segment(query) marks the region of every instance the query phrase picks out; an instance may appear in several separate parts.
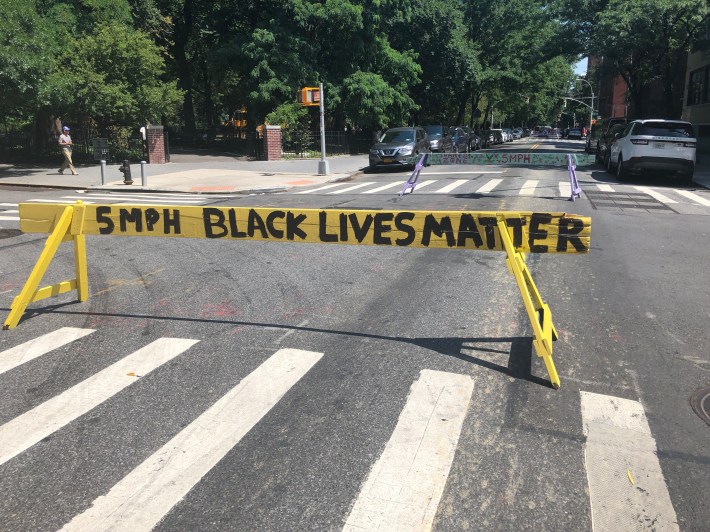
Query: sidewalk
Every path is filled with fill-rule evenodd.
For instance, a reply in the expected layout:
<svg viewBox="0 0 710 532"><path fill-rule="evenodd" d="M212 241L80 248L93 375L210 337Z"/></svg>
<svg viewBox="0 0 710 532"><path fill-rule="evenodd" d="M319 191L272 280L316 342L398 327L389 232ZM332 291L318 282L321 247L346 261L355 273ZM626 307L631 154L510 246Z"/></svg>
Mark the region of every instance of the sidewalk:
<svg viewBox="0 0 710 532"><path fill-rule="evenodd" d="M240 157L197 153L183 154L171 154L171 163L156 165L145 164L145 178L146 186L142 186L141 165L137 163L130 166L133 185L124 185L124 178L117 164L106 165L104 185L101 180L101 168L99 164L80 166L76 168L79 175L73 176L67 169L63 175L58 172L59 160L56 168L24 167L0 164L0 185L133 192L181 192L186 193L251 194L283 191L295 187L348 180L368 166L368 155L336 156L327 158L330 174L318 175L319 159L294 159L275 161L255 161Z"/></svg>

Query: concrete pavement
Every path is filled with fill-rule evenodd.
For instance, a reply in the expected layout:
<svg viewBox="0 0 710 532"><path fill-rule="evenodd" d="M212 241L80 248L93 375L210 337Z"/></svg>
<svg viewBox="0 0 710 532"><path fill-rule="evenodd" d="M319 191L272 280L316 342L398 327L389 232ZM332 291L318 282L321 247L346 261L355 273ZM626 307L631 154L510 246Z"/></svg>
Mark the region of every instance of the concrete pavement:
<svg viewBox="0 0 710 532"><path fill-rule="evenodd" d="M318 175L318 159L292 159L276 161L254 161L245 157L196 153L172 153L170 163L145 166L146 186L142 185L140 164L131 164L133 185L126 185L117 164L106 166L105 184L102 184L100 164L77 166L78 176L72 176L67 171L62 175L58 173L59 160L56 168L17 166L0 164L0 186L5 185L94 190L107 190L124 192L133 191L236 194L253 194L283 191L295 187L347 180L364 171L368 165L368 155L336 156L328 158L330 173L326 175ZM696 185L710 189L710 157L703 157L696 165L694 181Z"/></svg>
<svg viewBox="0 0 710 532"><path fill-rule="evenodd" d="M318 175L319 159L294 159L275 161L255 161L236 156L193 153L172 153L170 163L156 165L145 164L145 187L141 182L141 164L131 164L132 185L126 185L118 164L107 165L105 172L105 184L102 184L100 164L77 166L78 175L71 175L68 169L63 175L58 172L59 160L55 168L0 165L0 185L6 185L95 190L169 192L202 193L233 193L246 194L282 191L295 187L347 180L368 166L368 155L336 156L327 158L330 174Z"/></svg>

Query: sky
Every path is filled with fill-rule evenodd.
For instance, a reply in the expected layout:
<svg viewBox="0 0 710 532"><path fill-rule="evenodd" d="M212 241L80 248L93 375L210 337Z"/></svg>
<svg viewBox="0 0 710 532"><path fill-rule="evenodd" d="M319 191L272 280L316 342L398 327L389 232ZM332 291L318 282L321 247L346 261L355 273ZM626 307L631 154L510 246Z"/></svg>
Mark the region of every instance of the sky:
<svg viewBox="0 0 710 532"><path fill-rule="evenodd" d="M587 71L587 57L584 57L575 65L574 72L577 75L585 76Z"/></svg>

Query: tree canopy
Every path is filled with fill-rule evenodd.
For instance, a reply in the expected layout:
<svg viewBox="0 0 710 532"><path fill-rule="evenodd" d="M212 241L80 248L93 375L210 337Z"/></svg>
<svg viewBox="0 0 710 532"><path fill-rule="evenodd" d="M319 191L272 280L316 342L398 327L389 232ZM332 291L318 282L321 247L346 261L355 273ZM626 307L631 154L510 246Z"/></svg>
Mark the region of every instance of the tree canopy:
<svg viewBox="0 0 710 532"><path fill-rule="evenodd" d="M182 125L187 131L216 127L233 111L246 107L250 128L272 117L300 116L291 106L298 88L324 83L329 127L371 129L414 123L441 122L484 125L492 113L513 125L550 123L558 118L573 75L572 66L585 54L605 56L605 70L625 78L632 98L640 98L641 91L654 79L661 79L672 92L682 55L707 25L708 0L43 0L0 0L7 26L0 38L0 86L5 120L30 123L46 116L59 116L106 125L141 125L148 121Z"/></svg>

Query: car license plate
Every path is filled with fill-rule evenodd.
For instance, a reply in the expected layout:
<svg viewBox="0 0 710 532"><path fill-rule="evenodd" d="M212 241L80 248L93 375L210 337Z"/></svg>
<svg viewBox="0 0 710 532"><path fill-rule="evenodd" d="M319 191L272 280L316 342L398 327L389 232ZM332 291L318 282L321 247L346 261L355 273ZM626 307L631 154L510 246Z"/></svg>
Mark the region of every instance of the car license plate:
<svg viewBox="0 0 710 532"><path fill-rule="evenodd" d="M384 159L383 157L383 162L386 163L391 163L393 162L393 158L391 158L385 157Z"/></svg>
<svg viewBox="0 0 710 532"><path fill-rule="evenodd" d="M654 142L653 144L653 148L656 149L665 149L665 143L661 142Z"/></svg>

